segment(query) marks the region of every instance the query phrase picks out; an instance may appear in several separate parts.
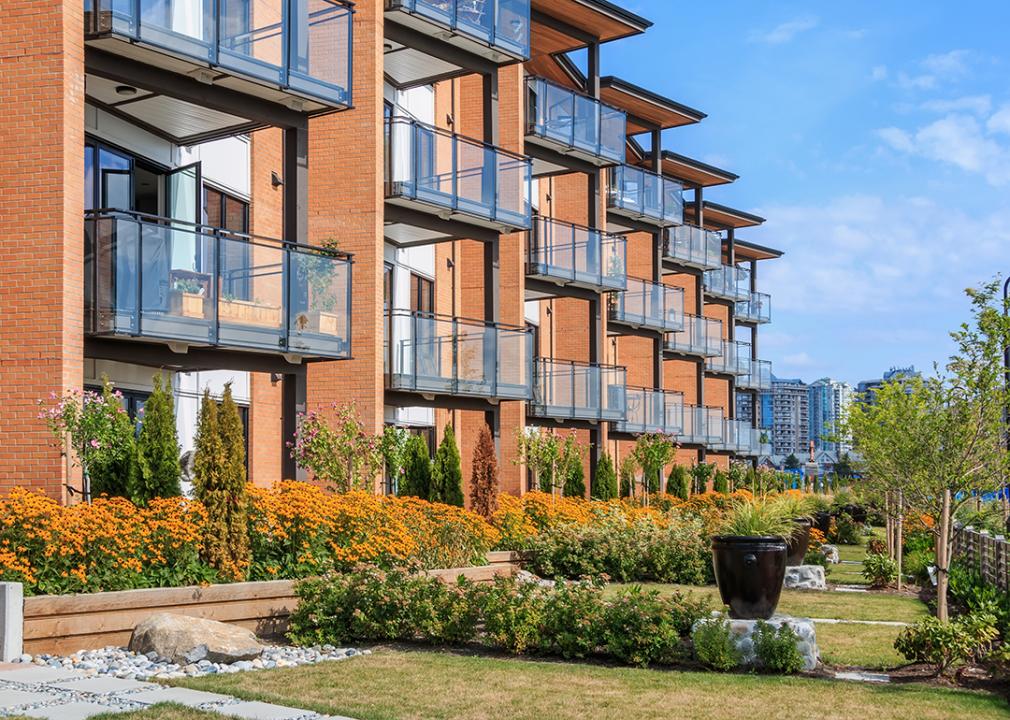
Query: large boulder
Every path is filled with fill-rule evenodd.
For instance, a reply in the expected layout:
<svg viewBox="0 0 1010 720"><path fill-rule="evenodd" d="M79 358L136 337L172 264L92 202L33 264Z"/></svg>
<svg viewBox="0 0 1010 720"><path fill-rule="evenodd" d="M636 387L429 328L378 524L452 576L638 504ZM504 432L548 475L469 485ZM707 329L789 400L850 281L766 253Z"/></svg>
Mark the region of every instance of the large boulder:
<svg viewBox="0 0 1010 720"><path fill-rule="evenodd" d="M812 590L826 590L827 586L824 567L818 565L800 565L802 566L787 567L783 583L783 587L789 589Z"/></svg>
<svg viewBox="0 0 1010 720"><path fill-rule="evenodd" d="M237 626L209 620L168 613L161 613L150 616L135 627L130 640L129 649L140 654L154 653L160 658L182 665L194 663L204 660L215 663L229 663L258 658L264 650L253 632Z"/></svg>

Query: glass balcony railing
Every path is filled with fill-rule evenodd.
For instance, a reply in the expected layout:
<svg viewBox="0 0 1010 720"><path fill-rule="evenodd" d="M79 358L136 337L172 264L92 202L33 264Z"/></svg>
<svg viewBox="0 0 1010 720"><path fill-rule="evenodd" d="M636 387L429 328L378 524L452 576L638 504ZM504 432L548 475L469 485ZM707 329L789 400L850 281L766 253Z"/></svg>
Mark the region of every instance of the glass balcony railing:
<svg viewBox="0 0 1010 720"><path fill-rule="evenodd" d="M626 165L619 165L609 169L608 188L608 207L610 211L662 227L683 223L683 188L681 184L662 176L640 168Z"/></svg>
<svg viewBox="0 0 1010 720"><path fill-rule="evenodd" d="M527 79L526 122L526 134L535 141L549 146L563 153L575 155L595 164L607 165L620 162L625 158L626 135L626 116L624 112L604 104L593 98L575 92L541 78L531 77Z"/></svg>
<svg viewBox="0 0 1010 720"><path fill-rule="evenodd" d="M626 412L626 399L625 395L626 371L623 367L611 366L545 358L538 358L535 363L536 377L533 401L529 407L533 415L547 418L598 421L608 420L612 421L623 420Z"/></svg>
<svg viewBox="0 0 1010 720"><path fill-rule="evenodd" d="M306 96L332 106L350 107L352 82L352 3L342 0L261 0L254 3L247 0L85 0L85 34L90 39L112 35L248 79Z"/></svg>
<svg viewBox="0 0 1010 720"><path fill-rule="evenodd" d="M706 369L710 372L740 376L748 375L751 370L750 345L746 343L723 340L720 345L720 351L718 355L710 357L706 360Z"/></svg>
<svg viewBox="0 0 1010 720"><path fill-rule="evenodd" d="M748 421L726 418L722 422L722 432L721 439L712 445L711 449L718 451L740 454L748 454L751 447L753 428Z"/></svg>
<svg viewBox="0 0 1010 720"><path fill-rule="evenodd" d="M688 266L706 270L716 269L722 266L722 238L717 232L709 231L692 225L680 225L667 229L664 255L668 258Z"/></svg>
<svg viewBox="0 0 1010 720"><path fill-rule="evenodd" d="M745 375L740 376L737 380L737 388L748 390L767 391L772 389L772 367L770 361L752 359L750 362L749 372Z"/></svg>
<svg viewBox="0 0 1010 720"><path fill-rule="evenodd" d="M659 332L676 331L684 327L684 292L683 288L654 283L634 278L627 278L627 289L608 295L609 318L610 322Z"/></svg>
<svg viewBox="0 0 1010 720"><path fill-rule="evenodd" d="M386 119L385 155L385 190L387 198L421 204L436 212L446 210L472 220L517 230L529 230L531 226L531 162L528 158L404 117Z"/></svg>
<svg viewBox="0 0 1010 720"><path fill-rule="evenodd" d="M691 405L686 405L684 412L684 428L680 438L681 443L696 445L712 446L721 442L723 434L722 426L724 414L722 408Z"/></svg>
<svg viewBox="0 0 1010 720"><path fill-rule="evenodd" d="M750 299L750 272L745 268L723 264L720 268L706 271L704 275L704 288L706 293L711 296L732 301L742 301Z"/></svg>
<svg viewBox="0 0 1010 720"><path fill-rule="evenodd" d="M460 37L516 59L527 60L530 56L530 25L531 5L530 0L385 0L386 11L400 11L449 31L449 37L454 38Z"/></svg>
<svg viewBox="0 0 1010 720"><path fill-rule="evenodd" d="M640 388L628 388L626 393L627 403L626 419L613 423L613 431L631 434L658 433L669 435L680 435L684 426L684 406L682 393Z"/></svg>
<svg viewBox="0 0 1010 720"><path fill-rule="evenodd" d="M332 250L282 242L133 213L101 210L90 213L85 218L85 324L90 335L127 337L339 359L351 356L351 257Z"/></svg>
<svg viewBox="0 0 1010 720"><path fill-rule="evenodd" d="M771 322L771 304L770 295L758 292L751 292L748 299L736 303L735 310L735 315L737 319L758 324L765 324Z"/></svg>
<svg viewBox="0 0 1010 720"><path fill-rule="evenodd" d="M721 320L691 315L685 315L684 326L681 330L667 333L665 339L665 348L668 352L706 357L713 357L719 355L722 350L722 324Z"/></svg>
<svg viewBox="0 0 1010 720"><path fill-rule="evenodd" d="M387 387L394 390L500 399L530 400L533 396L533 342L531 331L526 328L508 326L408 310L393 310L387 314L385 333Z"/></svg>
<svg viewBox="0 0 1010 720"><path fill-rule="evenodd" d="M533 231L528 238L526 275L554 283L575 285L601 290L622 290L627 287L626 264L626 238L541 216L534 219Z"/></svg>

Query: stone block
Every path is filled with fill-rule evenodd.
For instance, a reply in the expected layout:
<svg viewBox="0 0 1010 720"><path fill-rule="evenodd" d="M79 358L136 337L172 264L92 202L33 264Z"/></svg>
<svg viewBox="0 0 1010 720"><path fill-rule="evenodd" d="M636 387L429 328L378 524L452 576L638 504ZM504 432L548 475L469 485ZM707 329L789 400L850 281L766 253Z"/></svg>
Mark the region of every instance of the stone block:
<svg viewBox="0 0 1010 720"><path fill-rule="evenodd" d="M803 659L803 670L810 671L817 668L819 661L819 654L814 623L809 619L778 615L764 622L777 629L786 623L797 634L797 649ZM728 623L730 634L741 656L743 668L757 668L757 659L754 647L754 633L760 620L729 619L720 613L714 612L711 619L699 621L694 626L695 631L702 622L720 621Z"/></svg>
<svg viewBox="0 0 1010 720"><path fill-rule="evenodd" d="M786 568L783 587L787 589L816 590L826 590L827 586L824 568L819 565L802 565Z"/></svg>
<svg viewBox="0 0 1010 720"><path fill-rule="evenodd" d="M840 554L837 546L829 544L825 544L821 546L820 551L828 561L830 564L840 564Z"/></svg>

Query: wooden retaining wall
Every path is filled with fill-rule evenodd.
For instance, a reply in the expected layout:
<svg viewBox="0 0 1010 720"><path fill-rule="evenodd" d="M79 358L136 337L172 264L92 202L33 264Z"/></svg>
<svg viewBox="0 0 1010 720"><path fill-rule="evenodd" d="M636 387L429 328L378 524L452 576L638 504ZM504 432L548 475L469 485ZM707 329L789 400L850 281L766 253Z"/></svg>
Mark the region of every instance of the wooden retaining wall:
<svg viewBox="0 0 1010 720"><path fill-rule="evenodd" d="M167 612L231 623L246 627L265 637L281 635L286 629L288 617L295 607L294 581L278 580L176 588L147 589L74 595L28 597L24 602L24 653L68 654L78 650L127 645L133 628L142 620L155 613ZM495 552L488 555L488 566L432 570L427 574L451 582L461 575L475 582L487 582L498 576L511 576L518 570L518 555L510 552Z"/></svg>

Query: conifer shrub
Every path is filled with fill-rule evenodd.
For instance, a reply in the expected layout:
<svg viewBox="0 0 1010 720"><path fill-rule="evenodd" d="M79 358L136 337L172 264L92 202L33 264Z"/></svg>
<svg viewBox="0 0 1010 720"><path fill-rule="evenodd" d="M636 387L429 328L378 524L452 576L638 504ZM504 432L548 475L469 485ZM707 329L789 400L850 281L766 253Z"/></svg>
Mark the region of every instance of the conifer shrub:
<svg viewBox="0 0 1010 720"><path fill-rule="evenodd" d="M485 518L489 518L498 510L499 481L497 460L495 446L489 429L486 424L481 426L476 447L474 451L470 489L470 500L471 510Z"/></svg>
<svg viewBox="0 0 1010 720"><path fill-rule="evenodd" d="M428 445L424 438L419 435L412 435L408 441L406 446L402 478L398 488L398 496L403 497L415 497L427 500L431 494L432 474L432 465Z"/></svg>
<svg viewBox="0 0 1010 720"><path fill-rule="evenodd" d="M455 434L451 424L446 424L444 432L444 437L437 450L434 460L432 471L431 493L428 499L433 502L437 502L462 507L464 503L463 497L461 459L455 439Z"/></svg>
<svg viewBox="0 0 1010 720"><path fill-rule="evenodd" d="M612 459L606 452L599 458L597 466L596 479L592 486L591 493L592 499L607 501L617 498L618 494L617 479Z"/></svg>
<svg viewBox="0 0 1010 720"><path fill-rule="evenodd" d="M691 477L686 467L676 464L672 466L667 483L667 493L685 501L689 499L690 493Z"/></svg>
<svg viewBox="0 0 1010 720"><path fill-rule="evenodd" d="M160 372L153 377L153 391L144 406L143 418L136 442L136 470L129 475L128 491L131 501L144 507L152 498L177 496L181 494L180 479L180 447L178 441L171 383L170 379L163 382Z"/></svg>

